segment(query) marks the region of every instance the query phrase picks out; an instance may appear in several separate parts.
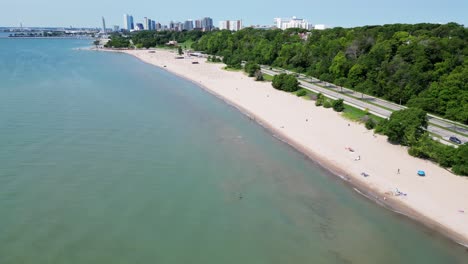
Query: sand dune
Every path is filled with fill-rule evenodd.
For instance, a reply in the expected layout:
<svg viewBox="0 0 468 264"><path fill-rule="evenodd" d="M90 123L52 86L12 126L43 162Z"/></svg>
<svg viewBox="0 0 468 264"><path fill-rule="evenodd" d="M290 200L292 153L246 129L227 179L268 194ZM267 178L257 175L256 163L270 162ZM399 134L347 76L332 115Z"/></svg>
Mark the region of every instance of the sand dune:
<svg viewBox="0 0 468 264"><path fill-rule="evenodd" d="M140 50L120 51L135 56L143 61L160 67L196 83L247 113L294 146L335 173L349 180L361 190L431 227L439 230L461 243L468 245L468 177L457 176L431 162L409 156L406 148L389 144L384 136L374 135L362 125L350 122L332 110L314 106L314 101L308 101L287 93L273 89L269 82L256 82L242 73L225 71L222 64L205 63L205 59L189 58L175 60L176 54L166 50L158 50L154 53ZM427 177L418 177L416 171L424 168ZM394 196L396 188L408 196ZM361 176L362 172L369 174L369 178ZM196 60L201 64L191 64ZM354 152L347 150L350 146Z"/></svg>

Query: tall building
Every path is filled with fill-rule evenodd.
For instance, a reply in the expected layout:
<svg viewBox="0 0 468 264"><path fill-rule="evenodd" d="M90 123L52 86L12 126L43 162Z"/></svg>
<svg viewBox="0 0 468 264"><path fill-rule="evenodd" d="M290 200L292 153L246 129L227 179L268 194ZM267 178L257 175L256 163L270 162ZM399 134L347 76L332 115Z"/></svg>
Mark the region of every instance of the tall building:
<svg viewBox="0 0 468 264"><path fill-rule="evenodd" d="M237 31L242 29L242 20L227 20L223 21L220 21L219 26L220 29L223 30Z"/></svg>
<svg viewBox="0 0 468 264"><path fill-rule="evenodd" d="M160 23L156 23L155 26L155 30L161 31L160 30L162 29L162 25Z"/></svg>
<svg viewBox="0 0 468 264"><path fill-rule="evenodd" d="M113 31L116 32L120 31L119 30L119 26L118 25L114 25L113 27Z"/></svg>
<svg viewBox="0 0 468 264"><path fill-rule="evenodd" d="M102 17L102 32L105 33L106 33L106 28L105 19L106 18Z"/></svg>
<svg viewBox="0 0 468 264"><path fill-rule="evenodd" d="M151 21L151 30L156 30L156 21L152 20Z"/></svg>
<svg viewBox="0 0 468 264"><path fill-rule="evenodd" d="M230 21L228 20L223 20L225 21L220 21L219 24L219 29L222 30L229 30L230 26L229 23L230 25Z"/></svg>
<svg viewBox="0 0 468 264"><path fill-rule="evenodd" d="M230 21L230 30L233 31L238 31L242 29L242 20L232 20L234 21Z"/></svg>
<svg viewBox="0 0 468 264"><path fill-rule="evenodd" d="M195 23L194 28L197 29L202 29L202 20L195 20Z"/></svg>
<svg viewBox="0 0 468 264"><path fill-rule="evenodd" d="M206 17L202 19L202 27L203 31L211 31L213 28L213 22L212 18L208 17Z"/></svg>
<svg viewBox="0 0 468 264"><path fill-rule="evenodd" d="M149 19L146 17L144 17L144 21L143 26L144 26L144 30L150 30L151 23L151 19Z"/></svg>
<svg viewBox="0 0 468 264"><path fill-rule="evenodd" d="M177 31L182 31L183 29L183 23L179 22L176 22L174 25L174 30Z"/></svg>
<svg viewBox="0 0 468 264"><path fill-rule="evenodd" d="M123 29L127 30L128 31L133 30L134 28L133 16L128 14L124 14L124 25Z"/></svg>
<svg viewBox="0 0 468 264"><path fill-rule="evenodd" d="M184 26L183 29L189 31L193 30L194 27L193 20L187 20L184 22Z"/></svg>
<svg viewBox="0 0 468 264"><path fill-rule="evenodd" d="M144 28L143 24L141 23L136 23L135 28L137 30L143 30Z"/></svg>
<svg viewBox="0 0 468 264"><path fill-rule="evenodd" d="M306 29L308 30L312 28L312 25L307 22L308 21L304 19L300 19L293 16L292 18L287 19L279 18L275 18L274 20L277 28L280 29L284 30L290 28L301 28Z"/></svg>

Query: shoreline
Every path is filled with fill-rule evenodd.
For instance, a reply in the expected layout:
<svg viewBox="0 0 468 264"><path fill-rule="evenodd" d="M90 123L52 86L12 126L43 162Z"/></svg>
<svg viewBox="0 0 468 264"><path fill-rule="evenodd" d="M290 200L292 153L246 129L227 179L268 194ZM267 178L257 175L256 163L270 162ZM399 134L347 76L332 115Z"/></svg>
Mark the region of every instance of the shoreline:
<svg viewBox="0 0 468 264"><path fill-rule="evenodd" d="M274 125L272 121L242 104L242 97L236 100L232 98L232 94L222 93L202 81L202 79L192 75L195 72L176 70L173 69L189 59L179 60L173 59L175 54L169 51L157 49L155 54L150 54L145 50L122 50L96 49L90 48L93 50L122 53L133 56L146 63L169 72L179 77L189 81L231 106L234 107L251 120L256 122L272 135L302 154L329 174L341 179L345 184L350 186L359 194L396 214L404 216L412 221L422 224L423 227L433 230L456 243L467 248L468 248L468 220L465 225L460 226L443 223L436 217L432 217L426 214L428 209L425 211L414 204L405 203L400 197L390 196L387 191L382 190L382 186L375 186L379 184L365 182L367 179L349 170L345 164L341 164L331 156L321 153L319 148L314 149L284 130ZM211 64L211 68L216 68L221 72L220 75L238 75L237 78L244 79L249 79L252 87L259 83L239 72L230 72L225 71L220 68L221 64ZM268 93L282 94L281 97L293 96L295 102L304 99L279 91L275 90L268 84L272 90ZM465 196L468 189L468 180L460 178L464 185L461 189L465 190ZM162 52L165 57L162 64L157 64L158 57ZM205 59L197 58L193 58L189 60L195 60L200 61L200 64L206 64ZM401 146L389 146L393 148L406 149ZM457 227L462 227L464 232L457 231ZM463 196L461 193L457 200L463 200ZM431 163L420 159L420 163ZM343 122L347 123L347 120L340 116ZM465 201L463 209L468 209ZM335 113L328 108L324 110ZM408 159L411 159L409 155L405 153ZM450 173L452 177L460 177L454 175ZM465 220L467 215L463 213ZM432 163L431 166L438 166ZM166 68L166 64L170 66ZM356 126L355 122L352 126ZM371 144L373 142L365 142ZM370 177L374 176L372 173Z"/></svg>

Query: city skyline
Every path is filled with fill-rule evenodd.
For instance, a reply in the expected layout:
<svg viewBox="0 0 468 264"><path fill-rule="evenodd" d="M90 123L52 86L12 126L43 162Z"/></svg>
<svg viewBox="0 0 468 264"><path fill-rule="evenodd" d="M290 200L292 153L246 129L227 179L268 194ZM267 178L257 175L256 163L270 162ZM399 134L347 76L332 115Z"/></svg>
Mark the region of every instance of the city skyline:
<svg viewBox="0 0 468 264"><path fill-rule="evenodd" d="M274 17L290 17L294 16L308 20L312 24L324 24L328 26L338 26L347 27L396 23L440 23L455 22L467 26L468 18L463 11L468 9L468 2L459 0L437 1L430 0L426 1L419 0L411 1L396 0L391 2L378 3L367 0L356 0L352 2L334 0L326 2L299 0L293 5L281 5L262 0L254 2L239 0L238 5L227 8L214 1L209 0L202 5L187 1L180 4L185 8L175 7L164 3L158 4L153 1L145 0L139 1L138 5L127 6L108 0L97 2L86 0L82 0L79 5L72 5L73 12L70 12L70 5L58 0L23 0L20 6L12 1L3 4L0 13L0 27L17 27L22 23L24 27L99 27L101 16L106 17L106 24L110 26L115 25L123 27L122 14L128 13L133 15L135 21L142 22L144 17L151 17L157 22L167 24L170 20L183 22L189 20L194 20L200 17L212 17L216 26L219 21L241 18L244 26L255 25L272 25ZM52 16L50 12L50 6L54 7ZM88 9L92 3L94 9ZM30 8L24 9L24 5Z"/></svg>

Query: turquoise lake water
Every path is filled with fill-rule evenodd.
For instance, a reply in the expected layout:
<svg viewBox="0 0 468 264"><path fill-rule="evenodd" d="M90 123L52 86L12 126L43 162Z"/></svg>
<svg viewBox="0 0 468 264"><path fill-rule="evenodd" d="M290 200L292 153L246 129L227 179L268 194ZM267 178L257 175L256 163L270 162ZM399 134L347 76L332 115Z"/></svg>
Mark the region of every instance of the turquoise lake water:
<svg viewBox="0 0 468 264"><path fill-rule="evenodd" d="M125 55L75 50L90 44L88 40L0 39L0 263L84 263L260 263L381 263L468 263L468 253L462 248L435 233L378 206L362 197L335 177L326 173L316 165L231 107L187 81Z"/></svg>

